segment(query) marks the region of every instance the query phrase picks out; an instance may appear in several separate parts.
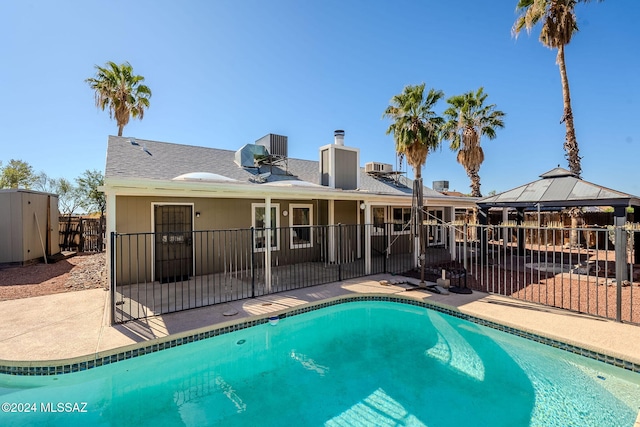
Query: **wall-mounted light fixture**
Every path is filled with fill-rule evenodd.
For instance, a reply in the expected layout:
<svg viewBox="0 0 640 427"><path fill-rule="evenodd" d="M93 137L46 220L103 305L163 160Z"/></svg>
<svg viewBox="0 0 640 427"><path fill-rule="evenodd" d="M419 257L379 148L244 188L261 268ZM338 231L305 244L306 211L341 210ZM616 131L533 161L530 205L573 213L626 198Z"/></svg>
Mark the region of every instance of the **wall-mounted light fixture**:
<svg viewBox="0 0 640 427"><path fill-rule="evenodd" d="M197 218L199 218L201 214L200 212L195 212L196 219Z"/></svg>
<svg viewBox="0 0 640 427"><path fill-rule="evenodd" d="M283 210L282 213L282 215L286 217L287 215L288 217L288 212L287 210Z"/></svg>
<svg viewBox="0 0 640 427"><path fill-rule="evenodd" d="M363 210L365 210L366 206L365 203L361 203L360 205L360 209Z"/></svg>

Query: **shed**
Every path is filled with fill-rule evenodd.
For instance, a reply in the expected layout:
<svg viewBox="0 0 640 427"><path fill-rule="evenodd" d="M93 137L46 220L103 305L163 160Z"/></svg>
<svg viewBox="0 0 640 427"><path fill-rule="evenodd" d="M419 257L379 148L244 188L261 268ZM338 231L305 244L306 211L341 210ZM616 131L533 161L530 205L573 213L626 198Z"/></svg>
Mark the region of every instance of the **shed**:
<svg viewBox="0 0 640 427"><path fill-rule="evenodd" d="M58 195L22 189L6 189L0 191L0 264L21 265L60 253L58 234L59 224Z"/></svg>

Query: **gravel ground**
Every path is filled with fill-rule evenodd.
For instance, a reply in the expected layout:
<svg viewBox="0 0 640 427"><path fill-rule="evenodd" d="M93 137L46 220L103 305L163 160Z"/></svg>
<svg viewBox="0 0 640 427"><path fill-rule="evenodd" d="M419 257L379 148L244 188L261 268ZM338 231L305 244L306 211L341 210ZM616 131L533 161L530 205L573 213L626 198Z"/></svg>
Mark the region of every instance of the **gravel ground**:
<svg viewBox="0 0 640 427"><path fill-rule="evenodd" d="M488 268L484 271L476 270L478 277L474 277L470 274L467 278L467 286L474 290L508 296L518 299L612 319L616 319L618 306L616 302L617 296L617 287L611 282L602 277L564 274L528 274L522 271L516 272L500 268L492 269ZM640 324L640 283L637 279L630 283L625 283L621 290L621 321ZM420 278L419 271L413 270L402 274L407 277ZM424 279L434 282L437 280L437 276L428 273ZM452 279L452 286L463 286L464 282L460 282L456 279Z"/></svg>
<svg viewBox="0 0 640 427"><path fill-rule="evenodd" d="M106 281L106 270L105 253L81 253L73 257L53 263L47 264L42 263L25 266L0 269L0 301L46 295L58 293L100 288L108 288Z"/></svg>

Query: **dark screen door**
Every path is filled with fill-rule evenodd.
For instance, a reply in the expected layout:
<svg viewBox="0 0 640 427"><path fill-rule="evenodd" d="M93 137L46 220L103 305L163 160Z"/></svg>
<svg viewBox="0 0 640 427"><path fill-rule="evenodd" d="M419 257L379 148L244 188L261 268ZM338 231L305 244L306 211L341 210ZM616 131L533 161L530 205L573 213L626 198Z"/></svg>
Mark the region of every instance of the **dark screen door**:
<svg viewBox="0 0 640 427"><path fill-rule="evenodd" d="M192 276L193 268L192 227L192 207L184 205L156 205L154 209L155 223L155 271L156 279L163 283L185 280Z"/></svg>

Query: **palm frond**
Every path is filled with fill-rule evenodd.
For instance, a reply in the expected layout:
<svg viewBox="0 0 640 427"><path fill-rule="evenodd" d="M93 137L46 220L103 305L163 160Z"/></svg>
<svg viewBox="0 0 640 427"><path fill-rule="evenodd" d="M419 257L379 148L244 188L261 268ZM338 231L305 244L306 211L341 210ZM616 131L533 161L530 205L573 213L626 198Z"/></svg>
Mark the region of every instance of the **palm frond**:
<svg viewBox="0 0 640 427"><path fill-rule="evenodd" d="M132 66L127 62L119 65L109 60L104 67L96 65L96 76L85 80L94 91L94 97L97 107L103 110L108 108L110 118L115 118L119 128L119 136L122 128L128 124L130 117L143 119L145 110L150 106L149 99L152 94L150 89L143 84L144 77L133 74Z"/></svg>

